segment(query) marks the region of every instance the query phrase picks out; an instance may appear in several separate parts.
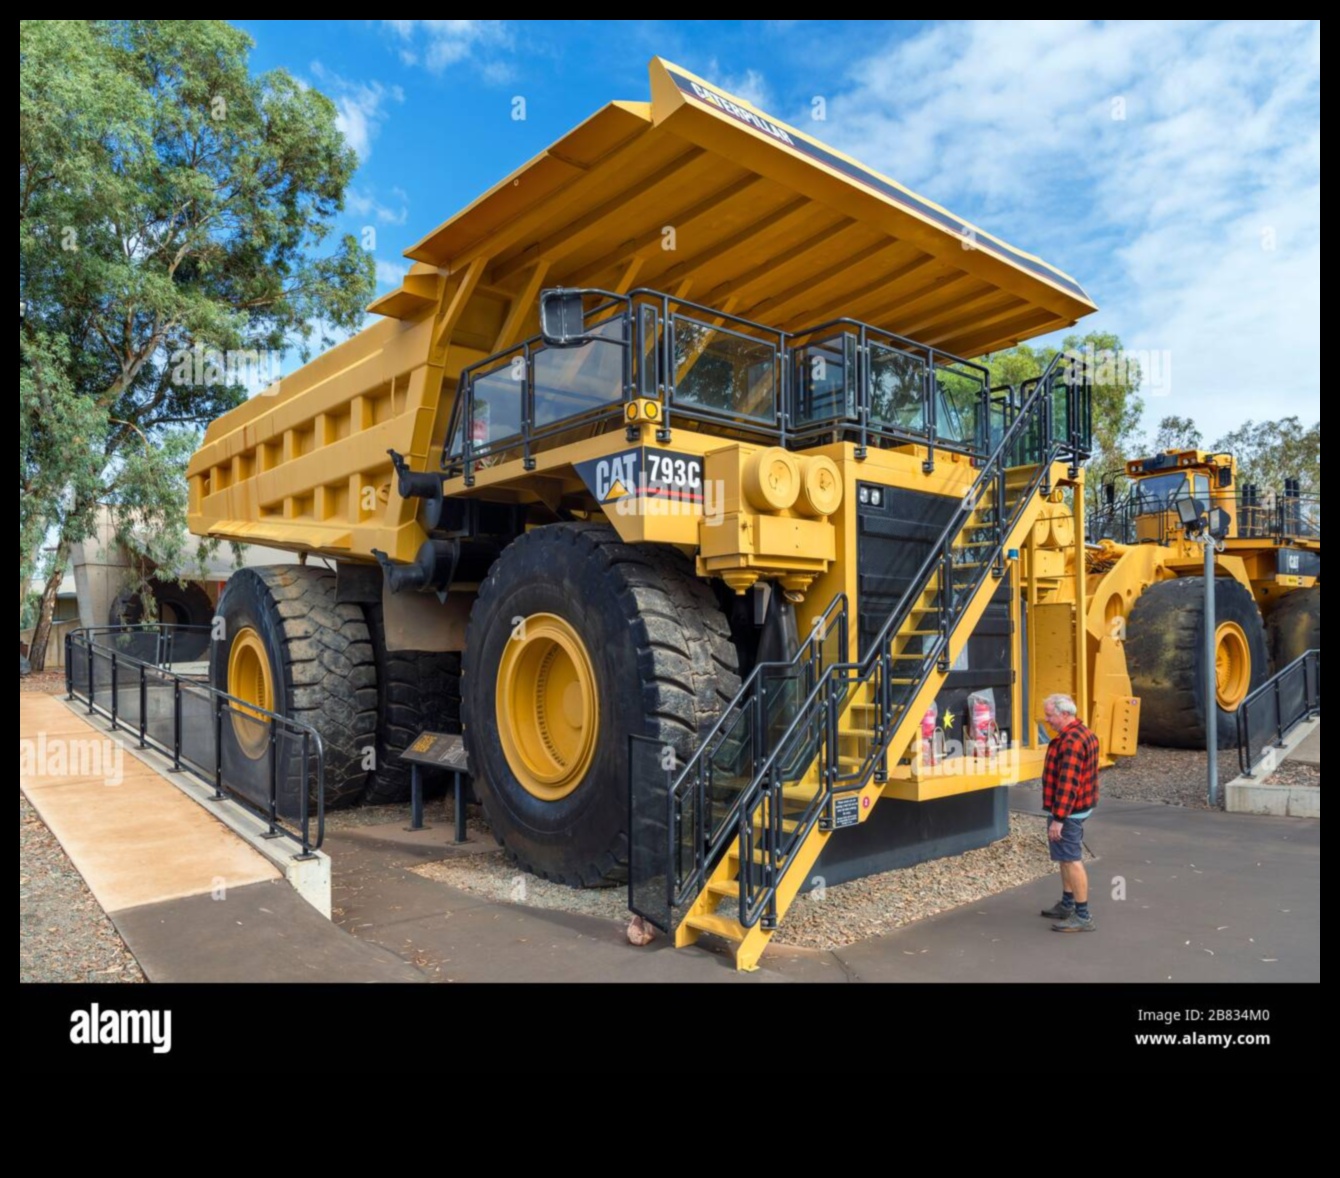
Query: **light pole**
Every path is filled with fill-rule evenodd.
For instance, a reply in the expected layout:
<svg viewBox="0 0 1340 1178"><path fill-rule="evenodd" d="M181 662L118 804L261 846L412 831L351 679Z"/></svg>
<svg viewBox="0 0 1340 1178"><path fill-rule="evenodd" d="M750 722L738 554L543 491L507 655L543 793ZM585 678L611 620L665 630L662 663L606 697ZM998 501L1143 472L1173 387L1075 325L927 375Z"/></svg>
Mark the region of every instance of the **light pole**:
<svg viewBox="0 0 1340 1178"><path fill-rule="evenodd" d="M1204 555L1204 602L1203 607L1204 641L1204 682L1202 686L1206 719L1207 781L1208 804L1213 808L1218 806L1219 793L1218 776L1218 702L1216 657L1217 653L1215 595L1216 552L1222 548L1222 541L1228 530L1228 514L1217 508L1207 511L1201 501L1189 497L1176 501L1179 519L1188 540L1202 544Z"/></svg>

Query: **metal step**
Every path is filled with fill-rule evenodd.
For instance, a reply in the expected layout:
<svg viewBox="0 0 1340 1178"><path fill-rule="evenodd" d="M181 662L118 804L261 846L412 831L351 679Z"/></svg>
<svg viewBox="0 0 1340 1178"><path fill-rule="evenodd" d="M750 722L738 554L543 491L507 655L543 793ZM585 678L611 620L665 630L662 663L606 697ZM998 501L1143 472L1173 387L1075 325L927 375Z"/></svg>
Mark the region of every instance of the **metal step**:
<svg viewBox="0 0 1340 1178"><path fill-rule="evenodd" d="M687 916L685 923L688 927L734 941L743 941L745 933L737 920L714 914L703 914Z"/></svg>

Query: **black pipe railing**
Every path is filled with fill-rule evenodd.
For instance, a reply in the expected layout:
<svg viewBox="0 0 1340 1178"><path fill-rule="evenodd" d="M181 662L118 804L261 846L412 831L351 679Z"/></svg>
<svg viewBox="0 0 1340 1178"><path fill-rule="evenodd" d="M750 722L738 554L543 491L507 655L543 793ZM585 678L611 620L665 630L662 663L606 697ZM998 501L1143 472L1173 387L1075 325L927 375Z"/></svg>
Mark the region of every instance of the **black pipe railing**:
<svg viewBox="0 0 1340 1178"><path fill-rule="evenodd" d="M1242 774L1249 778L1269 747L1284 747L1285 737L1298 724L1320 713L1320 650L1307 651L1250 693L1241 703L1236 715L1239 761Z"/></svg>
<svg viewBox="0 0 1340 1178"><path fill-rule="evenodd" d="M113 731L125 730L137 736L139 748L152 748L171 758L173 771L187 771L213 790L215 800L230 799L268 823L264 837L288 837L300 846L299 858L310 857L323 843L325 812L324 750L319 733L309 725L279 715L219 690L198 678L172 670L173 631L201 628L152 625L84 628L71 631L65 638L67 697L85 703L89 714L107 717Z"/></svg>

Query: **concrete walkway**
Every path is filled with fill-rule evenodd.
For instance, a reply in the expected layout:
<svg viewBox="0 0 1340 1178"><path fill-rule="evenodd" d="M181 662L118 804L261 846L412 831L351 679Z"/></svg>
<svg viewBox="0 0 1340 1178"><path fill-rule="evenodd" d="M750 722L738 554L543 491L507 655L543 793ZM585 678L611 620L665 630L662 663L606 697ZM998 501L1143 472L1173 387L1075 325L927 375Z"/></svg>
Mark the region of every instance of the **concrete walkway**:
<svg viewBox="0 0 1340 1178"><path fill-rule="evenodd" d="M349 937L322 917L285 882L272 864L147 762L108 735L100 718L86 719L59 697L24 691L20 695L20 787L81 874L99 905L106 911L150 981L168 981L421 980L418 970L372 945Z"/></svg>

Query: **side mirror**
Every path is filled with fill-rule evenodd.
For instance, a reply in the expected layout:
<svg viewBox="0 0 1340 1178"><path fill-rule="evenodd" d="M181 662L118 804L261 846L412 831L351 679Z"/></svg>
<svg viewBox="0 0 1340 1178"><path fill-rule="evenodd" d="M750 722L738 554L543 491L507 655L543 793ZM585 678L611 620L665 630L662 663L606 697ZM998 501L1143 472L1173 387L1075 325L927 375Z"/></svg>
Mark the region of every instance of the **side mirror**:
<svg viewBox="0 0 1340 1178"><path fill-rule="evenodd" d="M1222 488L1226 488L1232 483L1233 473L1231 467L1220 467L1217 473L1218 482L1218 486Z"/></svg>
<svg viewBox="0 0 1340 1178"><path fill-rule="evenodd" d="M1106 505L1110 507L1115 504L1116 490L1115 482L1111 481L1103 484L1103 496Z"/></svg>
<svg viewBox="0 0 1340 1178"><path fill-rule="evenodd" d="M589 337L585 333L583 300L581 292L558 289L542 291L540 302L540 332L546 346L560 348L576 346L586 343Z"/></svg>

